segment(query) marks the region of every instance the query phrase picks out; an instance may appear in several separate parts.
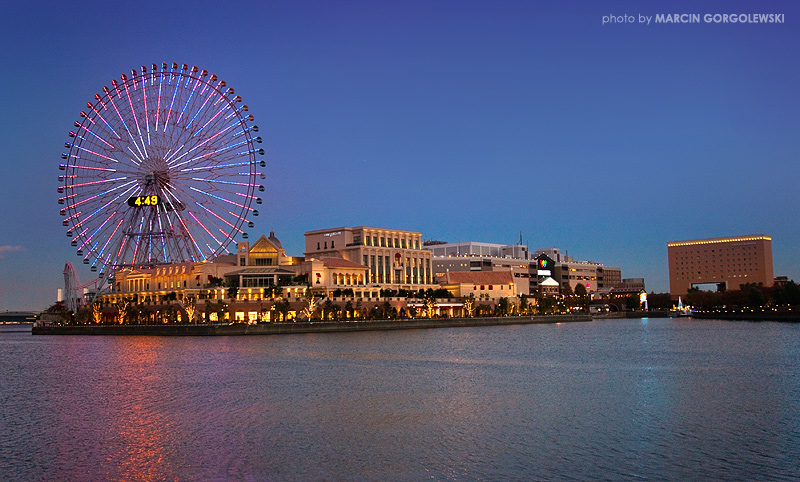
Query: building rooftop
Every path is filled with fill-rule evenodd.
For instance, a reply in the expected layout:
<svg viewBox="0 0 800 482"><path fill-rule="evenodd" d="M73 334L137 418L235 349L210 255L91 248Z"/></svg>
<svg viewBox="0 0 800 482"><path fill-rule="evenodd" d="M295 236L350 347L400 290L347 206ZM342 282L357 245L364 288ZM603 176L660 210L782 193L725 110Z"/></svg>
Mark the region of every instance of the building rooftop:
<svg viewBox="0 0 800 482"><path fill-rule="evenodd" d="M513 281L513 277L510 271L450 271L438 278L441 284L449 285L454 284L511 284Z"/></svg>
<svg viewBox="0 0 800 482"><path fill-rule="evenodd" d="M709 244L717 243L730 242L753 241L762 240L771 241L771 237L763 234L756 234L758 235L737 236L733 237L713 238L690 240L668 242L668 247Z"/></svg>
<svg viewBox="0 0 800 482"><path fill-rule="evenodd" d="M354 262L341 258L330 257L320 259L325 267L330 268L355 268L368 269L368 267L358 263Z"/></svg>

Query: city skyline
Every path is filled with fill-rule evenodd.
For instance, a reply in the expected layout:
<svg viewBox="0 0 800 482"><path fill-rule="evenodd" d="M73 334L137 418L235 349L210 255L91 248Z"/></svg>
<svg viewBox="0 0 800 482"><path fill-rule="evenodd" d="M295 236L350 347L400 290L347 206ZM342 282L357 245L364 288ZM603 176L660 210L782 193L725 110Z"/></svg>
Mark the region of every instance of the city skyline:
<svg viewBox="0 0 800 482"><path fill-rule="evenodd" d="M8 71L2 80L3 176L0 182L0 310L42 310L54 302L65 262L74 262L84 283L92 276L70 245L57 210L58 163L73 122L104 85L143 65L170 61L195 65L226 80L247 103L263 138L267 164L263 207L250 236L275 231L289 255L303 254L303 232L340 226L388 226L421 232L424 239L515 244L521 235L531 250L556 246L576 258L621 267L623 277L644 277L648 291L669 292L667 242L764 233L772 237L775 275L800 280L800 232L795 186L799 178L800 68L796 62L800 6L776 2L697 2L678 13L702 14L699 24L639 24L638 17L676 13L671 2L569 2L556 5L536 2L404 2L400 4L300 2L267 4L234 3L224 9L212 2L119 4L111 14L107 5L92 1L74 5L55 3L10 5L2 21L2 40L17 47L1 54ZM784 24L705 23L705 13L783 13ZM631 15L637 23L602 23L607 15Z"/></svg>

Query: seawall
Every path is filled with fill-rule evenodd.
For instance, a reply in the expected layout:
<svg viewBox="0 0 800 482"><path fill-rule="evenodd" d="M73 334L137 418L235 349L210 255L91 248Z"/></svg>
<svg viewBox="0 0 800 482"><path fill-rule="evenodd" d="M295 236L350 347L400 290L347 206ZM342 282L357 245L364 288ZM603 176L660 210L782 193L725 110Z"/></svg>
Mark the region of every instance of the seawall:
<svg viewBox="0 0 800 482"><path fill-rule="evenodd" d="M734 321L741 321L762 322L766 321L779 322L800 322L800 312L796 311L746 311L742 310L737 312L724 312L720 311L704 312L694 312L691 317L694 319L710 319Z"/></svg>
<svg viewBox="0 0 800 482"><path fill-rule="evenodd" d="M270 323L249 325L244 323L181 325L177 324L161 325L116 325L34 326L31 333L35 335L107 335L190 336L266 335L289 334L348 332L443 328L510 325L592 321L592 315L555 315L547 316L431 319L422 319L391 321L321 322Z"/></svg>

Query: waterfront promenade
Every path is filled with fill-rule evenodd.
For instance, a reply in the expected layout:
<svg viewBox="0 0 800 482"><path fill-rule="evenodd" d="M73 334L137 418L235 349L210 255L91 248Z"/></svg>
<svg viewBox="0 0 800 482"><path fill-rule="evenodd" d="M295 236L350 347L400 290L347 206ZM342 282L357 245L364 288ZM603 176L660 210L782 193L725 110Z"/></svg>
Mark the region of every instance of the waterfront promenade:
<svg viewBox="0 0 800 482"><path fill-rule="evenodd" d="M558 315L507 317L492 317L366 321L346 322L304 322L251 324L241 323L211 324L110 325L34 325L31 332L35 335L143 335L186 336L243 335L261 335L374 331L489 326L573 322L589 322L594 318L588 314L578 315Z"/></svg>

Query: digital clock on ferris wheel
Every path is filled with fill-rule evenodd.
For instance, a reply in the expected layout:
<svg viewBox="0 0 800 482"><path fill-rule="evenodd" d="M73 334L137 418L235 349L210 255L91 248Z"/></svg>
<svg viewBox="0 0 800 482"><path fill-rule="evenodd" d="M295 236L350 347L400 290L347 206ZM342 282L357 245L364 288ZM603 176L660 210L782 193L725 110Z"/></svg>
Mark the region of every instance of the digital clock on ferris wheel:
<svg viewBox="0 0 800 482"><path fill-rule="evenodd" d="M147 196L135 196L128 199L127 204L132 207L154 207L160 204L160 199L158 195L149 195Z"/></svg>

